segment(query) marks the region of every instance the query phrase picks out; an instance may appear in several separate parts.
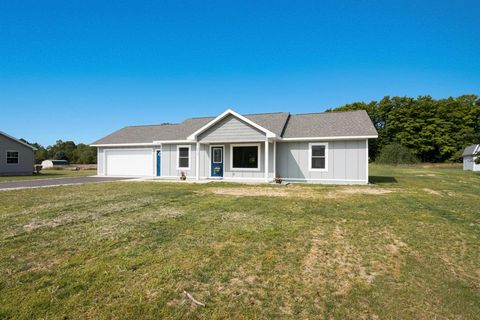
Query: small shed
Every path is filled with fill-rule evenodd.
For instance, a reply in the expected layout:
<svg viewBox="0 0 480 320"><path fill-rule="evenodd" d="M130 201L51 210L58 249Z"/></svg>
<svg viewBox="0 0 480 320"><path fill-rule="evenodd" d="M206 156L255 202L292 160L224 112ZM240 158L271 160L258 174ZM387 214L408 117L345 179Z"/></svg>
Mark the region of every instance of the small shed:
<svg viewBox="0 0 480 320"><path fill-rule="evenodd" d="M41 164L43 169L47 168L64 167L68 166L69 164L67 160L43 160Z"/></svg>
<svg viewBox="0 0 480 320"><path fill-rule="evenodd" d="M475 163L477 158L478 158L478 154L480 151L480 144L472 144L465 149L462 155L463 159L463 168L464 170L475 171L480 171L480 164Z"/></svg>

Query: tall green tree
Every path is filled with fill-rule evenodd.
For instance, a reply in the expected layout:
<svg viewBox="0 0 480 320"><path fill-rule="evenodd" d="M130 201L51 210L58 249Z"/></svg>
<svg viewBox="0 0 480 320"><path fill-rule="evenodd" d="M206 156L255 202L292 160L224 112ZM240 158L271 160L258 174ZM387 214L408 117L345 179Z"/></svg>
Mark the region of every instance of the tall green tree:
<svg viewBox="0 0 480 320"><path fill-rule="evenodd" d="M417 98L403 97L385 97L378 102L374 101L369 103L361 102L352 103L338 108L327 110L333 112L353 110L365 110L369 115L379 134L379 138L369 141L369 152L372 159L376 158L382 148L391 143L399 143L409 148L417 157L426 162L439 162L449 160L456 157L466 145L480 141L480 98L475 95L464 95L459 97L436 100L429 96L421 96Z"/></svg>
<svg viewBox="0 0 480 320"><path fill-rule="evenodd" d="M19 139L22 141L33 146L37 149L35 152L35 163L40 164L43 160L52 159L58 159L67 160L73 164L95 164L97 161L97 152L96 148L82 143L76 145L73 141L69 141L57 140L55 144L50 146L45 147L37 143L31 143L23 139Z"/></svg>

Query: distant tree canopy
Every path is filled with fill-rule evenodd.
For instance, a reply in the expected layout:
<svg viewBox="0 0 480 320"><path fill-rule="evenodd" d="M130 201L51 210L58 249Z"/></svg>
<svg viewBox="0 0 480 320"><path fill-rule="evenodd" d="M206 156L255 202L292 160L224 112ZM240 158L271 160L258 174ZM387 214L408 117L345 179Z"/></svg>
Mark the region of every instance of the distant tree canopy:
<svg viewBox="0 0 480 320"><path fill-rule="evenodd" d="M410 149L414 155L424 162L441 162L449 160L458 160L462 152L467 145L480 142L480 98L476 95L464 95L456 98L434 99L429 96L421 96L417 98L401 97L384 97L381 101L357 102L326 111L332 112L356 110L366 110L373 122L379 134L379 138L369 140L369 154L371 159L375 159L386 145L393 143L398 143Z"/></svg>
<svg viewBox="0 0 480 320"><path fill-rule="evenodd" d="M20 140L33 146L38 149L35 153L35 163L39 164L44 160L50 159L63 160L67 160L73 164L95 164L97 161L97 153L95 147L91 147L85 144L81 143L77 145L72 141L67 141L57 140L55 144L50 146L44 147L37 143L30 143L24 139L20 139Z"/></svg>

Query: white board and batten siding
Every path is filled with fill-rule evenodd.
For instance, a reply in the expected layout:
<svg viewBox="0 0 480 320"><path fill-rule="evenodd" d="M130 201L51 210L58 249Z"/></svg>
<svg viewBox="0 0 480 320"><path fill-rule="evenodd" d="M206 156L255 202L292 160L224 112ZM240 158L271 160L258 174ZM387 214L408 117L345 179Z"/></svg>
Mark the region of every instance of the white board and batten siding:
<svg viewBox="0 0 480 320"><path fill-rule="evenodd" d="M475 159L476 161L476 157L469 155L471 156L464 156L463 161L463 170L470 171L480 171L480 164L476 164Z"/></svg>
<svg viewBox="0 0 480 320"><path fill-rule="evenodd" d="M315 141L296 142L283 142L277 143L277 175L288 181L298 181L318 183L355 184L363 184L368 183L368 140L346 140L344 141L317 141L320 143L327 143L327 168L323 171L316 171L310 170L310 154L309 149L311 143L315 143Z"/></svg>

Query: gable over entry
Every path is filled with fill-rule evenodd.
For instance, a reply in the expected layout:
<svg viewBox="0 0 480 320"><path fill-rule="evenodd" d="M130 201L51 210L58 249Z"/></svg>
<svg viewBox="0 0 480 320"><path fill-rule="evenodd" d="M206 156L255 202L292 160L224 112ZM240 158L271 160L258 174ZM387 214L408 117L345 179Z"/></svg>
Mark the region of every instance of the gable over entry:
<svg viewBox="0 0 480 320"><path fill-rule="evenodd" d="M234 171L242 172L251 171L249 172L259 171L263 168L265 182L269 180L269 140L274 142L275 134L254 122L230 109L229 109L190 135L188 139L196 142L195 162L197 166L196 171L196 179L199 180L199 169L201 144L230 143L239 143L264 142L262 152L259 144L251 146L242 145L238 146L231 145L227 150L223 144L221 147L225 156L230 159L229 169L235 174ZM272 158L275 163L275 152Z"/></svg>
<svg viewBox="0 0 480 320"><path fill-rule="evenodd" d="M192 134L187 139L197 141L201 135L204 138L210 136L217 128L221 133L231 135L234 135L228 131L231 129L238 130L242 133L249 135L258 140L262 136L268 138L274 138L277 136L272 132L230 109L229 109ZM218 139L218 136L213 139Z"/></svg>
<svg viewBox="0 0 480 320"><path fill-rule="evenodd" d="M198 135L197 140L203 143L220 142L231 142L254 141L265 141L266 135L265 133L254 127L231 115L227 115L226 117L217 122L200 134Z"/></svg>

